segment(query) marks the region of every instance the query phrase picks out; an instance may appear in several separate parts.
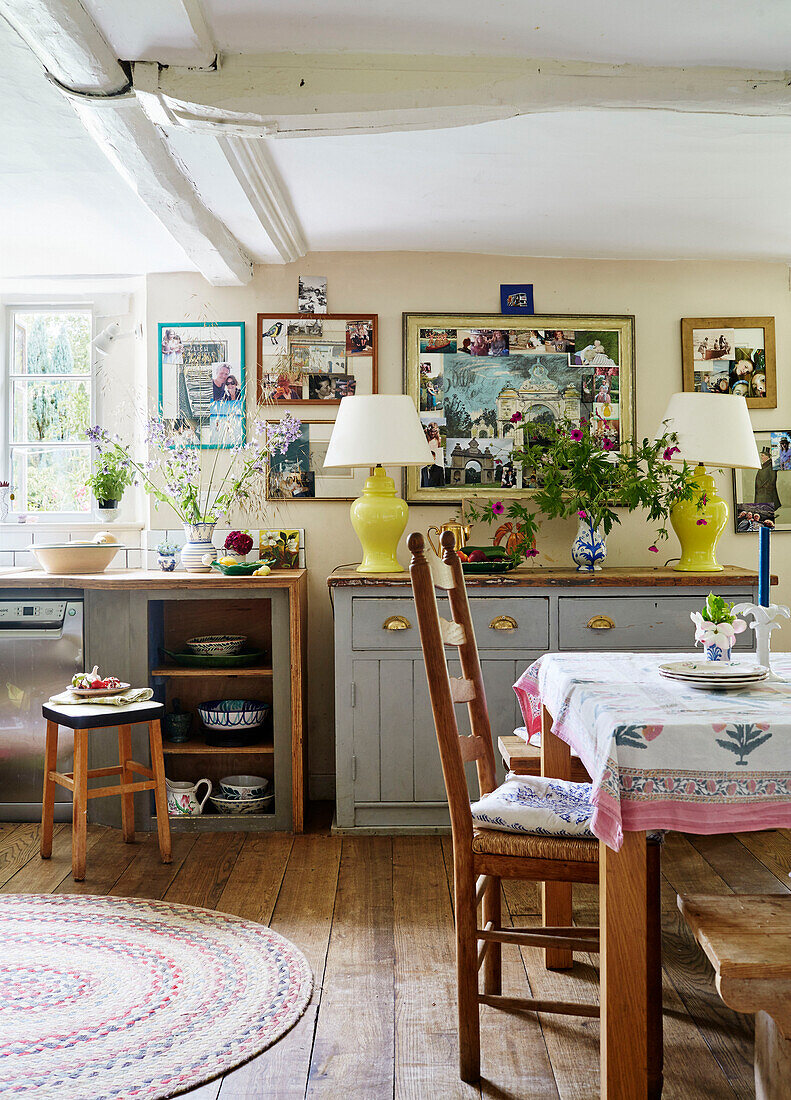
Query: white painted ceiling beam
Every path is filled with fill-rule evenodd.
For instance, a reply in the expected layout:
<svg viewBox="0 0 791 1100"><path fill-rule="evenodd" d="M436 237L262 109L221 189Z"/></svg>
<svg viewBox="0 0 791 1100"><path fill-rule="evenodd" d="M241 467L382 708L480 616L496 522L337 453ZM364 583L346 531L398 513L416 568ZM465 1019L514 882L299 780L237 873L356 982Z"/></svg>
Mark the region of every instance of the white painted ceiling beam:
<svg viewBox="0 0 791 1100"><path fill-rule="evenodd" d="M209 282L218 285L243 285L252 278L252 262L223 223L207 208L172 153L161 131L153 124L130 88L127 74L78 0L0 0L0 11L16 29L75 108L87 130L117 170L170 233Z"/></svg>
<svg viewBox="0 0 791 1100"><path fill-rule="evenodd" d="M284 263L290 263L304 256L307 251L307 244L289 195L271 158L266 142L262 140L251 140L236 136L219 138L220 147L264 230Z"/></svg>
<svg viewBox="0 0 791 1100"><path fill-rule="evenodd" d="M789 73L708 67L669 68L562 61L357 54L302 55L281 53L265 55L228 55L216 72L163 66L149 92L158 98L164 124L220 134L250 137L331 135L443 128L507 118L526 113L588 109L657 109L688 112L762 116L791 115Z"/></svg>

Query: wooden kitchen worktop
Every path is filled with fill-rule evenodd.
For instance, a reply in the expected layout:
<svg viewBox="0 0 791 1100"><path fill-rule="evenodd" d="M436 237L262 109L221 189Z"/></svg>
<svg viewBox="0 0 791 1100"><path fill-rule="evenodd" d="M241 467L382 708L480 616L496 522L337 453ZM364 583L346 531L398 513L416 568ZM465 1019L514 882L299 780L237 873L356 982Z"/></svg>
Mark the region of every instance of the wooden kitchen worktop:
<svg viewBox="0 0 791 1100"><path fill-rule="evenodd" d="M13 568L0 571L0 588L48 588L141 590L162 589L224 589L245 590L298 587L306 575L306 569L274 570L265 577L226 576L214 571L208 573L166 572L159 570L108 570L104 573L90 574L48 574L39 569Z"/></svg>
<svg viewBox="0 0 791 1100"><path fill-rule="evenodd" d="M467 587L502 587L507 586L530 587L572 587L589 586L597 588L610 587L698 587L754 585L757 581L757 572L741 567L727 566L720 572L695 573L677 571L667 567L621 567L605 568L592 574L570 569L555 569L536 567L520 569L505 574L465 576ZM331 587L361 586L404 587L411 584L409 573L363 574L352 568L341 568L330 574L327 584ZM773 585L779 582L774 574L770 580Z"/></svg>

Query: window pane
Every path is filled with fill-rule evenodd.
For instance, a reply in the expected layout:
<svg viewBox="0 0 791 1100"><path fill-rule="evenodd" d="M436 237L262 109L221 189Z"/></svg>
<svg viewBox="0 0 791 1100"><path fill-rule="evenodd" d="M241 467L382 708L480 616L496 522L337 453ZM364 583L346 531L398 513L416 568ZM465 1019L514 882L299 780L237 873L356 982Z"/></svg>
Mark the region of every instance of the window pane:
<svg viewBox="0 0 791 1100"><path fill-rule="evenodd" d="M90 374L91 312L14 312L14 372L22 374Z"/></svg>
<svg viewBox="0 0 791 1100"><path fill-rule="evenodd" d="M90 395L87 381L65 380L30 381L13 381L13 441L21 443L29 442L82 441L90 419Z"/></svg>
<svg viewBox="0 0 791 1100"><path fill-rule="evenodd" d="M18 511L37 512L70 512L89 513L91 505L91 494L84 484L90 472L90 448L85 446L75 447L45 448L14 448L12 452L12 482L18 490L15 505Z"/></svg>

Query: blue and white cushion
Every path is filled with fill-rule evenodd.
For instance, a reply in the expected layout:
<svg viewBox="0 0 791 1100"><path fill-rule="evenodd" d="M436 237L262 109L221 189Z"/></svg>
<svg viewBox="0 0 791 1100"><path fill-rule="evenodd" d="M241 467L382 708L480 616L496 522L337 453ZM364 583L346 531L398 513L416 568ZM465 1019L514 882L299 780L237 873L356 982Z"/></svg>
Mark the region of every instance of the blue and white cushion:
<svg viewBox="0 0 791 1100"><path fill-rule="evenodd" d="M517 775L509 771L504 784L471 805L474 826L481 829L491 829L517 833L564 837L593 837L590 825L593 809L591 803L591 785L570 782L546 777Z"/></svg>

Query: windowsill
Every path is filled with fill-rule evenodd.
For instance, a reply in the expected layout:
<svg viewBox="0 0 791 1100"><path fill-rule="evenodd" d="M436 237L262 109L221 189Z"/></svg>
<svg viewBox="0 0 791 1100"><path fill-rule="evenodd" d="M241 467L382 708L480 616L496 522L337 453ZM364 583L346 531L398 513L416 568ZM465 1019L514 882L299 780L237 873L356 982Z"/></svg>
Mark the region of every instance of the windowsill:
<svg viewBox="0 0 791 1100"><path fill-rule="evenodd" d="M117 519L112 521L90 518L91 519L57 520L37 520L21 523L10 519L0 524L0 530L16 529L59 530L78 528L102 530L108 527L142 531L146 529L146 525L139 521L128 521Z"/></svg>

